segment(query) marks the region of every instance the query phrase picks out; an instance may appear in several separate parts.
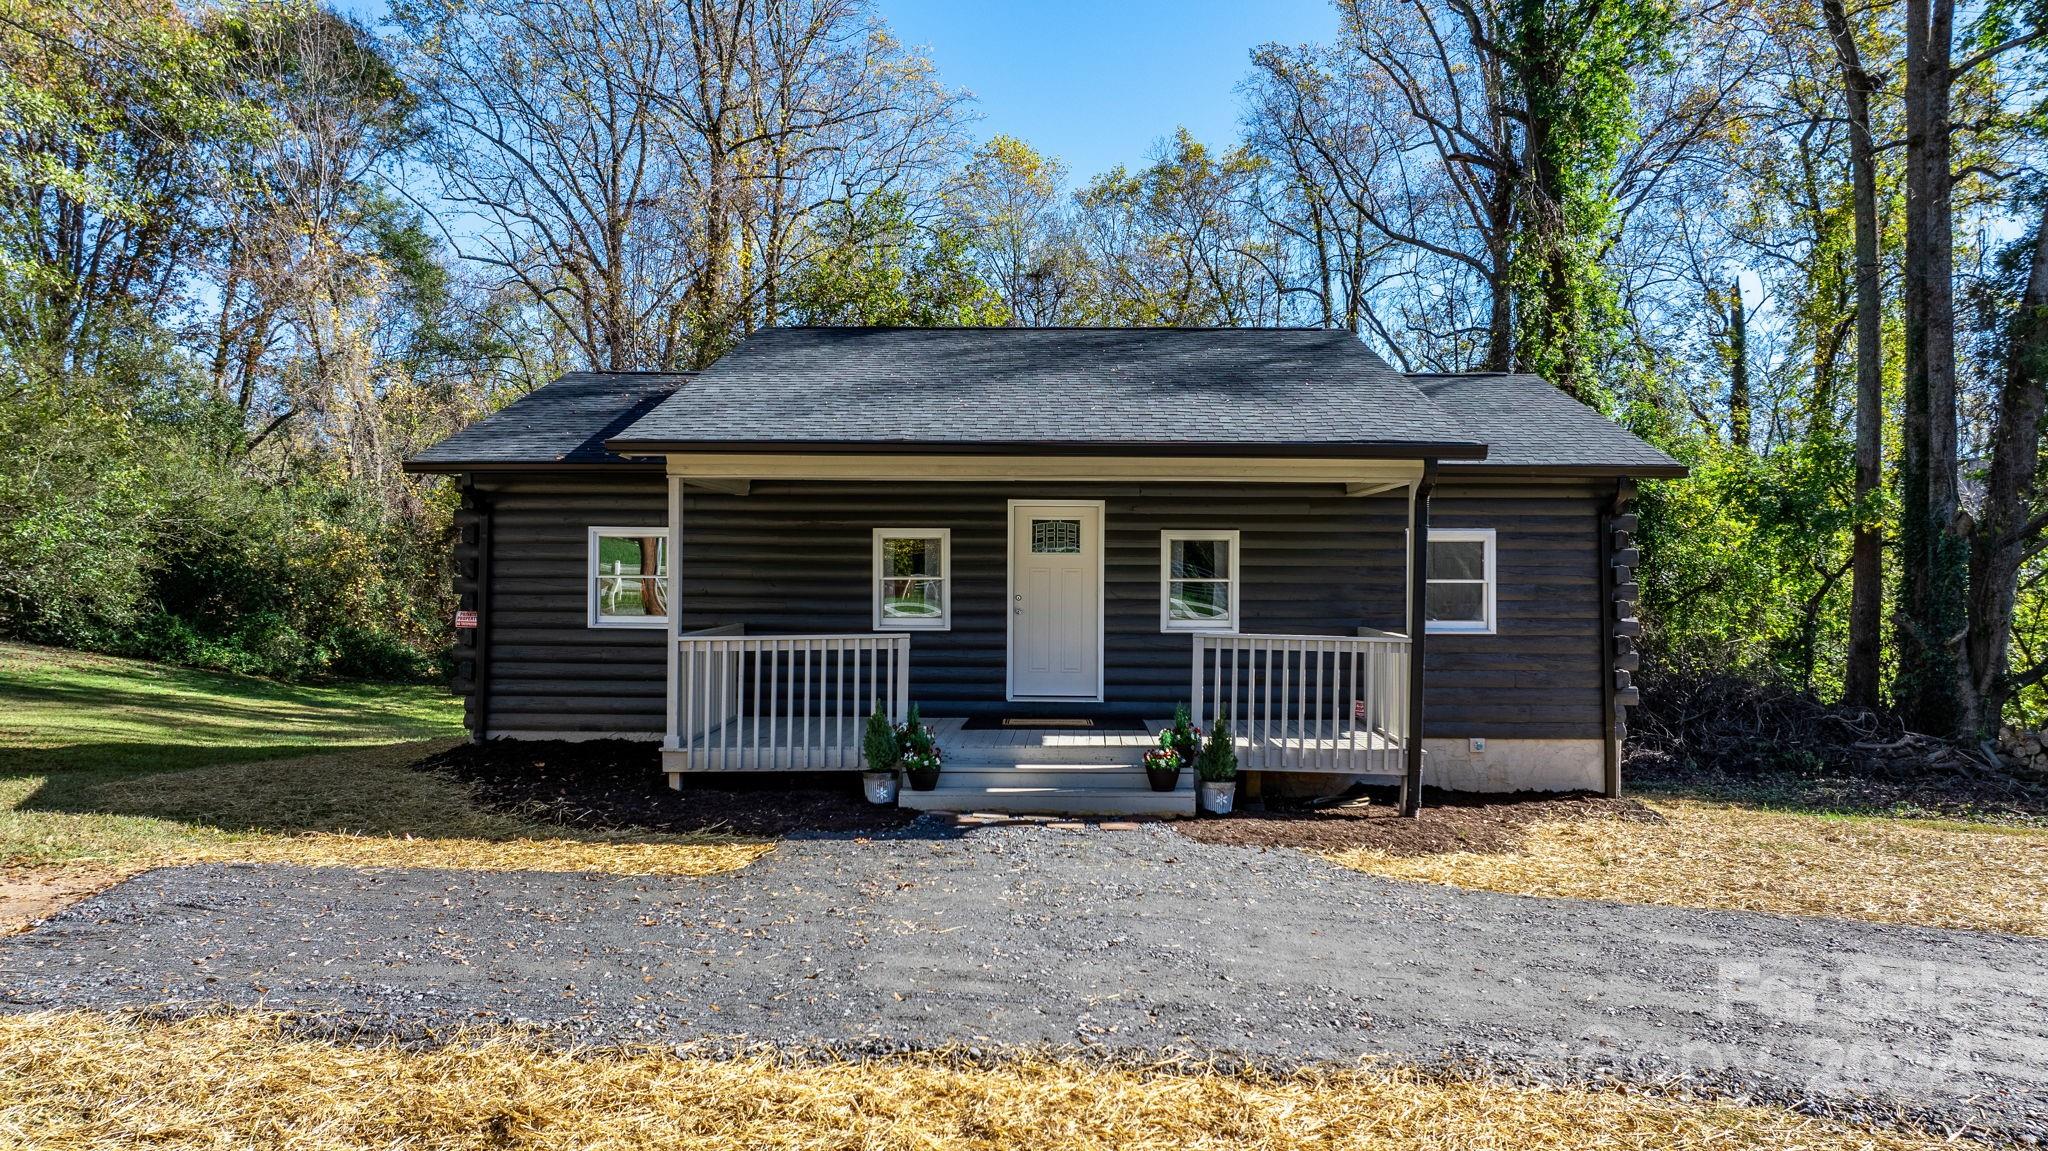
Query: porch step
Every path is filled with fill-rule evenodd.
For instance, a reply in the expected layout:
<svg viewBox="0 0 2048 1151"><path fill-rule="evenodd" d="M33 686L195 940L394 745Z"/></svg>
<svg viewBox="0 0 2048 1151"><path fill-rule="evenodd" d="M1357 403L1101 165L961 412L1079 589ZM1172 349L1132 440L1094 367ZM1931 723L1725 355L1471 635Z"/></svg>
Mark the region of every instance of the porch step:
<svg viewBox="0 0 2048 1151"><path fill-rule="evenodd" d="M1111 765L1092 763L1033 763L1011 764L993 763L962 765L948 761L941 775L941 787L1027 787L1079 789L1150 789L1142 766ZM1183 772L1183 785L1191 775Z"/></svg>
<svg viewBox="0 0 2048 1151"><path fill-rule="evenodd" d="M991 765L1104 766L1121 766L1142 767L1144 751L1153 745L1150 739L1131 746L1067 743L1054 741L1006 744L967 742L956 738L953 742L941 741L947 768Z"/></svg>
<svg viewBox="0 0 2048 1151"><path fill-rule="evenodd" d="M943 781L938 789L923 793L906 789L899 792L899 806L915 810L955 812L1003 812L1063 815L1137 815L1194 816L1196 809L1196 792L1189 786L1165 794L1143 788L1004 786L947 786Z"/></svg>

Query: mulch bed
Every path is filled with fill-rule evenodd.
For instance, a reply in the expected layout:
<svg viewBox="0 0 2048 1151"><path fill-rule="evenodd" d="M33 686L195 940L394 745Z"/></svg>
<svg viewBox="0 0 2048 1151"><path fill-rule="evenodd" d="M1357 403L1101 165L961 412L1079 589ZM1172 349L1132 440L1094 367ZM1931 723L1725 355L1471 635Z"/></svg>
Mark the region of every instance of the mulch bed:
<svg viewBox="0 0 2048 1151"><path fill-rule="evenodd" d="M1610 819L1661 822L1663 817L1632 798L1611 799L1590 794L1522 793L1485 796L1424 790L1424 810L1420 819L1402 818L1392 793L1376 794L1339 806L1309 811L1242 812L1174 824L1177 831L1201 842L1227 846L1284 847L1318 854L1370 848L1395 855L1423 855L1461 851L1497 853L1511 851L1522 843L1528 827L1534 823Z"/></svg>
<svg viewBox="0 0 2048 1151"><path fill-rule="evenodd" d="M902 827L916 818L916 812L867 804L857 774L847 773L743 775L727 773L690 776L681 792L669 788L661 771L658 749L645 742L625 740L561 741L498 741L460 746L418 762L416 769L447 774L469 786L478 803L529 821L591 830L729 834L750 837L778 837L804 833L870 834Z"/></svg>

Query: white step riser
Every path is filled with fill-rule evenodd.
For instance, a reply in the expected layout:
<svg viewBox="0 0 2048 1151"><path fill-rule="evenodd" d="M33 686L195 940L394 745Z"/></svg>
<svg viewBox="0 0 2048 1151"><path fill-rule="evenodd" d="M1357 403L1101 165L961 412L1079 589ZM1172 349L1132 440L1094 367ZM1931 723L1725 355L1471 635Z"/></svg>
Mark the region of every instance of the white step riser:
<svg viewBox="0 0 2048 1151"><path fill-rule="evenodd" d="M1163 793L1103 790L1099 791L1064 789L1056 792L1032 793L992 793L978 790L942 788L931 792L901 791L898 805L915 810L959 812L1004 812L1033 814L1106 816L1111 815L1151 815L1192 816L1195 812L1195 794L1191 790Z"/></svg>
<svg viewBox="0 0 2048 1151"><path fill-rule="evenodd" d="M939 785L941 789L974 790L991 787L1027 787L1102 790L1151 790L1143 771L1102 770L1046 771L1018 768L1013 769L969 770L949 769L943 773ZM1191 775L1183 773L1179 790L1193 787Z"/></svg>
<svg viewBox="0 0 2048 1151"><path fill-rule="evenodd" d="M1145 747L1032 746L991 747L975 746L948 748L941 746L946 765L989 764L1086 764L1142 766Z"/></svg>

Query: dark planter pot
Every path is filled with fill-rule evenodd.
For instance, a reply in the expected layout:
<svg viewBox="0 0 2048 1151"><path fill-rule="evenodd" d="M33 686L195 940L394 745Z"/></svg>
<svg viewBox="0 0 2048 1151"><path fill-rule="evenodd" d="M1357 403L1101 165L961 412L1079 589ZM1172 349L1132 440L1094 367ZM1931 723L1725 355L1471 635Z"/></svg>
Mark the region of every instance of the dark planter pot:
<svg viewBox="0 0 2048 1151"><path fill-rule="evenodd" d="M1176 789L1180 774L1180 768L1169 769L1148 767L1145 770L1151 790L1155 792L1170 792Z"/></svg>
<svg viewBox="0 0 2048 1151"><path fill-rule="evenodd" d="M923 792L935 790L940 777L940 769L935 768L924 770L906 770L906 775L912 790Z"/></svg>

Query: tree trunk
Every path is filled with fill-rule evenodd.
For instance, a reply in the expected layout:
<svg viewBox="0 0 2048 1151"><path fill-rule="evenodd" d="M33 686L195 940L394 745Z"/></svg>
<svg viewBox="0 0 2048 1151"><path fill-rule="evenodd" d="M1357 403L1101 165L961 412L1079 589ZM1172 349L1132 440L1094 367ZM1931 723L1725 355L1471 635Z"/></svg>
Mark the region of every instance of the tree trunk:
<svg viewBox="0 0 2048 1151"><path fill-rule="evenodd" d="M1898 655L1897 702L1909 725L1944 736L1962 734L1960 699L1964 673L1956 648L1962 640L1967 558L1957 522L1958 485L1952 261L1950 107L1953 0L1907 0L1906 123L1906 233L1902 295L1905 309L1904 414L1901 472L1900 554L1903 583L1897 630Z"/></svg>
<svg viewBox="0 0 2048 1151"><path fill-rule="evenodd" d="M1729 409L1731 446L1742 452L1752 451L1751 402L1746 331L1746 309L1739 279L1731 282L1728 290L1729 308L1729 345L1730 379Z"/></svg>
<svg viewBox="0 0 2048 1151"><path fill-rule="evenodd" d="M1861 65L1859 51L1842 0L1822 0L1823 11L1840 60L1850 133L1855 257L1856 391L1854 492L1858 511L1852 546L1852 583L1848 646L1844 676L1844 701L1875 710L1881 704L1882 556L1881 528L1876 505L1882 478L1883 394L1882 389L1882 311L1874 144L1869 113L1874 84Z"/></svg>
<svg viewBox="0 0 2048 1151"><path fill-rule="evenodd" d="M1981 737L1996 732L2010 690L2007 680L2010 640L2020 568L2039 529L2030 524L2035 498L2044 405L2048 407L2048 208L2044 208L2035 238L2029 280L2009 332L2005 381L1999 399L1983 508L1971 538L1967 678L1962 694L1964 732Z"/></svg>

